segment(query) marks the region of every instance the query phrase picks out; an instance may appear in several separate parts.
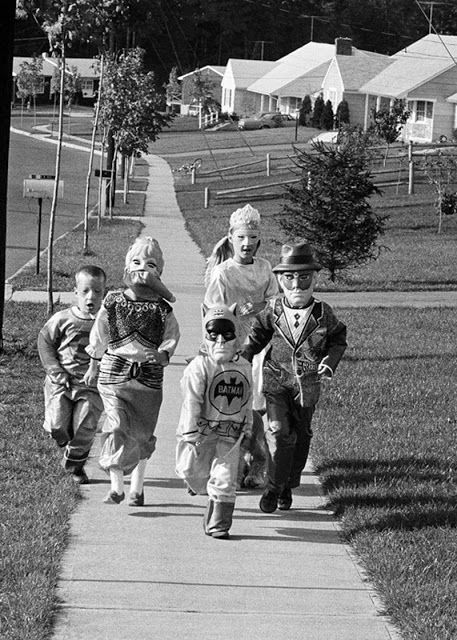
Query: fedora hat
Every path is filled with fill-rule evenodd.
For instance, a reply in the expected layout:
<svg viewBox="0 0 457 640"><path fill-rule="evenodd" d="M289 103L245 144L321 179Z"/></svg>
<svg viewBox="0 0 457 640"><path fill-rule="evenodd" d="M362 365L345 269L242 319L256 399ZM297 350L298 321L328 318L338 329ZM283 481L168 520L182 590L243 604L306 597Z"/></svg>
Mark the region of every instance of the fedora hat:
<svg viewBox="0 0 457 640"><path fill-rule="evenodd" d="M273 268L273 272L275 273L288 271L319 270L323 267L315 260L311 246L304 242L295 244L286 244L282 246L281 253L280 263Z"/></svg>

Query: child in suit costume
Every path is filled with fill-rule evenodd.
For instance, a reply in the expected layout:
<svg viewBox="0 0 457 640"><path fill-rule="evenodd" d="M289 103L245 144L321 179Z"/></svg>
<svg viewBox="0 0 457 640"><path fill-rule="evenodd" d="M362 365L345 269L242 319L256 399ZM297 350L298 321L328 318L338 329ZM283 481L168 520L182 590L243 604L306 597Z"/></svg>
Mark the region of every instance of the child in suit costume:
<svg viewBox="0 0 457 640"><path fill-rule="evenodd" d="M268 426L266 434L269 455L267 484L260 502L260 509L265 513L290 509L292 502L292 489L299 486L301 473L306 464L312 435L311 424L314 411L319 398L321 379L331 379L346 348L346 326L337 318L329 305L313 298L313 291L320 265L315 259L310 246L305 243L282 246L281 261L273 270L277 275L280 287L284 295L270 300L265 309L257 315L241 355L251 361L253 357L268 345L263 367L263 389L266 399Z"/></svg>

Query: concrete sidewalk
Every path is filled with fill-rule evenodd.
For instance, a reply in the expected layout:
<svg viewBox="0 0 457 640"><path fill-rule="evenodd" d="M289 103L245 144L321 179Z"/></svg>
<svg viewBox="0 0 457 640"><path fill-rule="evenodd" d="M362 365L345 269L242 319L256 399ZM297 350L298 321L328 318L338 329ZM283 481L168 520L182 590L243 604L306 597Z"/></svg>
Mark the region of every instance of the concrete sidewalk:
<svg viewBox="0 0 457 640"><path fill-rule="evenodd" d="M61 600L53 640L289 640L386 640L399 637L382 611L377 598L347 546L342 544L332 514L326 510L318 481L307 468L291 511L265 515L258 510L260 491L241 491L237 499L231 538L228 542L204 536L201 524L206 497L190 497L174 474L175 431L180 407L179 383L187 355L195 354L200 340L200 304L203 294L204 259L186 232L174 193L171 173L166 162L156 156L149 156L150 173L144 233L158 238L165 255L164 281L177 296L175 311L183 334L178 350L165 374L164 399L157 430L158 446L146 469L145 507L111 506L102 503L109 480L97 466L97 445L87 468L92 484L81 487L83 499L71 521L71 540L64 557L58 591Z"/></svg>

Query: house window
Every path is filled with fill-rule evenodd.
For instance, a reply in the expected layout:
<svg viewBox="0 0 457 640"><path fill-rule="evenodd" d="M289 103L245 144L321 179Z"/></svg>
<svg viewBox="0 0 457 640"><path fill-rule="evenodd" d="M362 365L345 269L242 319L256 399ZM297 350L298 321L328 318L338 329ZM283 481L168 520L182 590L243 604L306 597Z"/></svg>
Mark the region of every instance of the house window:
<svg viewBox="0 0 457 640"><path fill-rule="evenodd" d="M94 83L92 79L82 79L81 82L81 91L83 96L86 97L92 97L94 93Z"/></svg>
<svg viewBox="0 0 457 640"><path fill-rule="evenodd" d="M420 100L416 101L408 101L408 109L410 112L410 119L414 122L424 122L433 118L433 102L429 101Z"/></svg>

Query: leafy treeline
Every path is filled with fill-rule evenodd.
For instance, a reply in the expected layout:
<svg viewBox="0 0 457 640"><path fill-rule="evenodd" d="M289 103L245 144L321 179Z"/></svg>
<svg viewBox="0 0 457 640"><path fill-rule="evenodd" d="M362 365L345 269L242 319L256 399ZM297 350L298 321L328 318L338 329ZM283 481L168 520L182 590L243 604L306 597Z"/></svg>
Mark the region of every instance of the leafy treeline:
<svg viewBox="0 0 457 640"><path fill-rule="evenodd" d="M207 64L225 65L229 57L276 59L305 44L311 39L318 42L332 42L337 37L352 37L355 47L391 55L429 32L427 5L410 0L313 0L129 0L118 3L129 9L111 32L114 47L118 50L140 45L146 52L145 66L154 70L160 80L166 81L172 67L176 65L179 75ZM15 55L29 55L47 50L47 43L33 19L17 21ZM457 5L451 2L435 4L433 10L433 27L438 33L457 34ZM75 42L69 56L91 56L97 54L96 44ZM116 0L98 0L98 7L116 4Z"/></svg>

